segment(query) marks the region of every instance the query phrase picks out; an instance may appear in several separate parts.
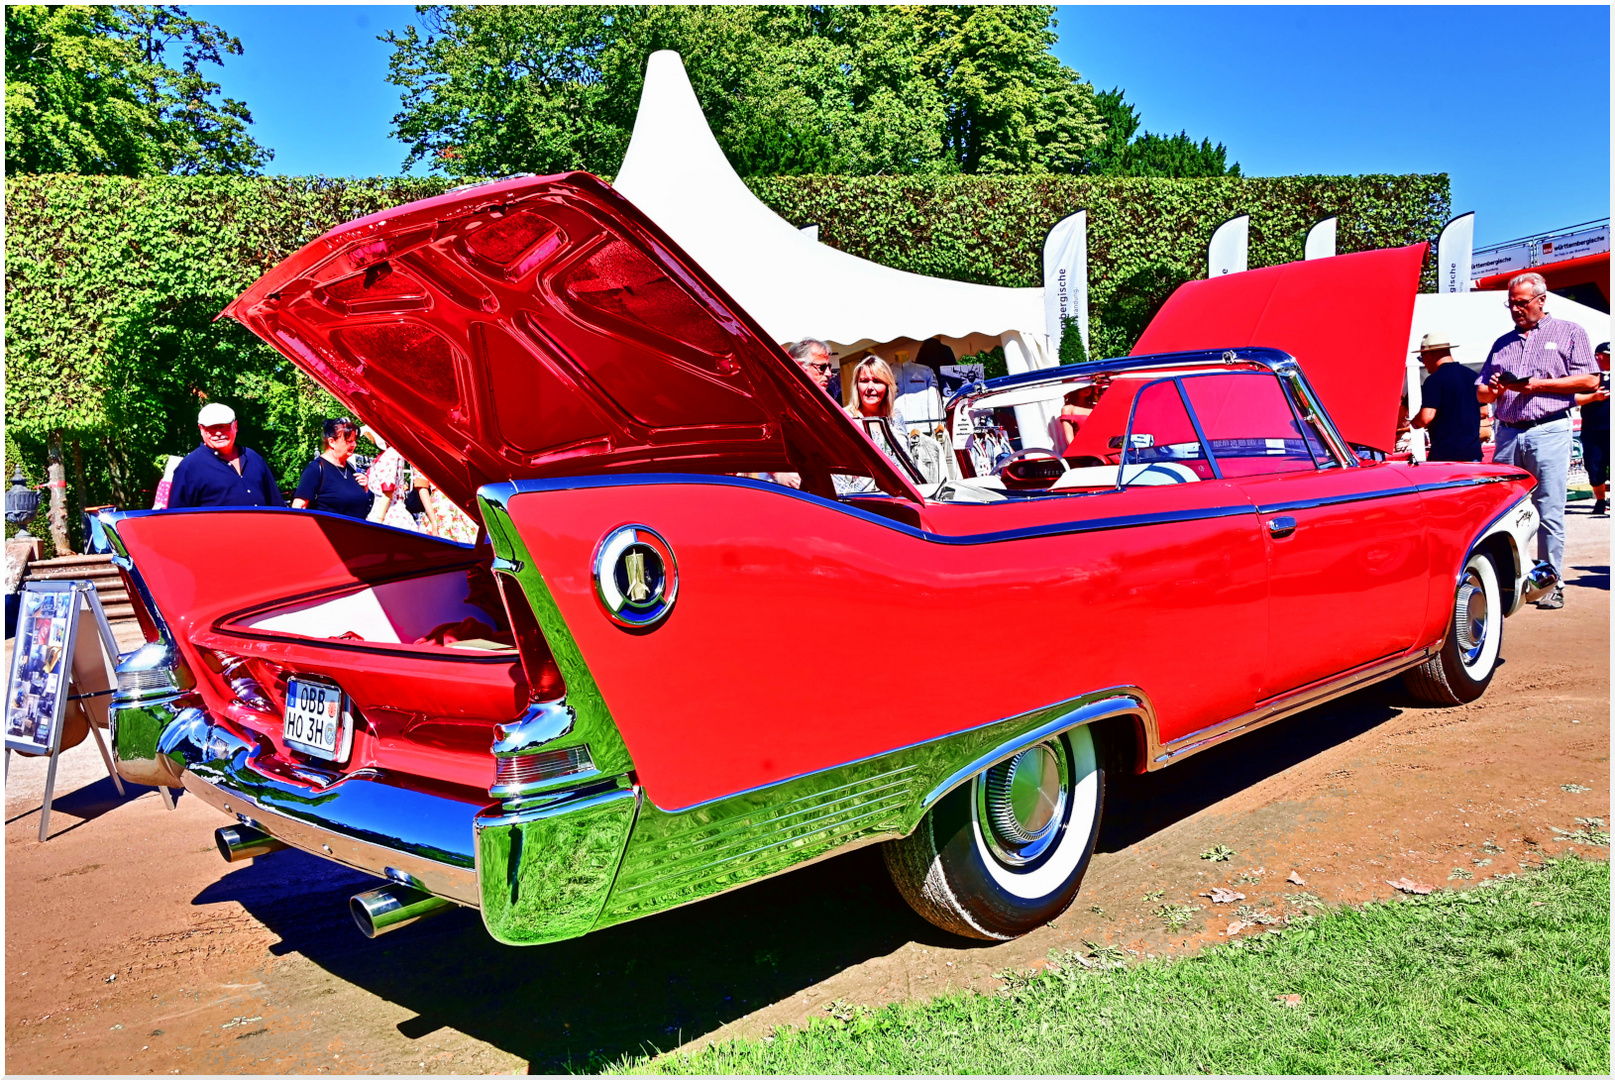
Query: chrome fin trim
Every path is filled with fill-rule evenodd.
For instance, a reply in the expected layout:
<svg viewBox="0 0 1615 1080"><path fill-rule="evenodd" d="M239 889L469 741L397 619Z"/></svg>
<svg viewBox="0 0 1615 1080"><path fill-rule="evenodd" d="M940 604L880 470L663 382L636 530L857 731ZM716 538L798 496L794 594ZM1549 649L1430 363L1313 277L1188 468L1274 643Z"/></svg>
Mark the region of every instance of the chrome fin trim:
<svg viewBox="0 0 1615 1080"><path fill-rule="evenodd" d="M709 897L855 847L909 834L934 803L971 776L1037 742L1080 725L1119 716L1136 716L1148 746L1157 745L1155 712L1146 694L1136 687L1113 687L915 745L672 812L643 803L614 887L596 929Z"/></svg>
<svg viewBox="0 0 1615 1080"><path fill-rule="evenodd" d="M549 739L525 744L524 751L557 750L587 745L596 776L624 775L634 768L632 759L588 665L549 588L511 520L507 506L514 484L486 485L478 491L479 506L495 555L493 571L512 579L526 597L565 682L565 701L544 703L545 713L559 715L564 712L571 723L554 725ZM557 778L553 783L530 787L530 791L577 786L578 776Z"/></svg>

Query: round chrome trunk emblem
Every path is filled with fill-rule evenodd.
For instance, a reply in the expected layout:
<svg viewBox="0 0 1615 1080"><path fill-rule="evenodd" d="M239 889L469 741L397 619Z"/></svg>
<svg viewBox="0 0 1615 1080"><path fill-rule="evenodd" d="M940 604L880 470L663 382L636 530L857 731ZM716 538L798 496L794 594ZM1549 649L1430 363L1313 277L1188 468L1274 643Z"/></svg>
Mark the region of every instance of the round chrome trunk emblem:
<svg viewBox="0 0 1615 1080"><path fill-rule="evenodd" d="M636 524L617 527L606 535L597 547L593 563L593 578L597 595L607 616L621 626L636 629L648 628L664 620L676 598L678 582L676 562L669 546L662 537L648 527Z"/></svg>

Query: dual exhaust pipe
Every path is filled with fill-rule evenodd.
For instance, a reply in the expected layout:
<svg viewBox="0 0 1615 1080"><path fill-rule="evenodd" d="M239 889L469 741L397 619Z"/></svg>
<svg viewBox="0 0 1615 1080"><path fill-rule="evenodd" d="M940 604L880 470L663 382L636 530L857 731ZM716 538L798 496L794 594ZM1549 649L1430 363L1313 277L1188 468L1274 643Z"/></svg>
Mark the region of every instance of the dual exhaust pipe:
<svg viewBox="0 0 1615 1080"><path fill-rule="evenodd" d="M404 884L389 883L351 897L349 907L354 922L367 938L373 938L456 906L450 901ZM229 863L237 863L282 850L289 845L260 830L244 824L216 829L215 841L222 857Z"/></svg>

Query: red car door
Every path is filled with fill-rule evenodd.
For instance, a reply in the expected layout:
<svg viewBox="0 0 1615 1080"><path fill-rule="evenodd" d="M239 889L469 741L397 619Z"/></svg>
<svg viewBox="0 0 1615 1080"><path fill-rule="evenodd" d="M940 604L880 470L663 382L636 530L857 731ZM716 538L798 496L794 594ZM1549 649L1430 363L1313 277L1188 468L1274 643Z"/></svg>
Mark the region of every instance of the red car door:
<svg viewBox="0 0 1615 1080"><path fill-rule="evenodd" d="M1263 697L1285 693L1414 646L1426 612L1429 568L1420 495L1395 469L1371 462L1344 468L1333 461L1320 440L1298 419L1276 377L1260 373L1232 373L1190 377L1183 383L1223 476L1237 480L1258 509L1268 550L1270 633Z"/></svg>

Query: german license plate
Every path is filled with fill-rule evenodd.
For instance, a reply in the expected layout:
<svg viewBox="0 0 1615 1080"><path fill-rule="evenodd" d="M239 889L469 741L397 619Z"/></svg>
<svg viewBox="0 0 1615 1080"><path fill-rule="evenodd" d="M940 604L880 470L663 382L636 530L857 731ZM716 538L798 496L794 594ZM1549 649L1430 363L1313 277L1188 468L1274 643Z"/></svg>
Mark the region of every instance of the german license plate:
<svg viewBox="0 0 1615 1080"><path fill-rule="evenodd" d="M293 749L324 760L339 761L345 754L351 737L346 727L352 723L341 690L333 684L297 677L288 679L283 733L284 741Z"/></svg>

